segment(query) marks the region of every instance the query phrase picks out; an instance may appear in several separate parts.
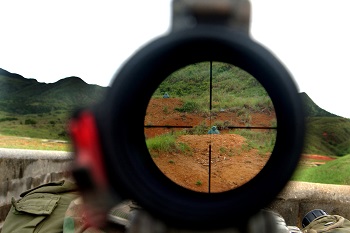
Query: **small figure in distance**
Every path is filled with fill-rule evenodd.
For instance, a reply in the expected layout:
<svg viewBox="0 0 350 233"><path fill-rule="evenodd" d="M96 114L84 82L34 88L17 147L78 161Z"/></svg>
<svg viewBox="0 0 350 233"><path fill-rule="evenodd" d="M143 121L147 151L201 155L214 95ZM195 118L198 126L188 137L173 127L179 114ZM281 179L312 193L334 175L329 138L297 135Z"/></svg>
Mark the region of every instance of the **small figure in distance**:
<svg viewBox="0 0 350 233"><path fill-rule="evenodd" d="M166 91L163 96L163 98L169 98L170 97L168 93Z"/></svg>
<svg viewBox="0 0 350 233"><path fill-rule="evenodd" d="M208 132L208 134L220 134L220 133L216 126L212 126L212 127Z"/></svg>

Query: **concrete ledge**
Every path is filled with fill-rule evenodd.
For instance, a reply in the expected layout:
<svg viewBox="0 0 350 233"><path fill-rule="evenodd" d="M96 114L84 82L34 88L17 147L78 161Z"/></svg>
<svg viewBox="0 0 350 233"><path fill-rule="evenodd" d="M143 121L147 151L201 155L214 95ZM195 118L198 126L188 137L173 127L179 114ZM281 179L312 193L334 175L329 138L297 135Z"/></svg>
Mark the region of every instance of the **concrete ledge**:
<svg viewBox="0 0 350 233"><path fill-rule="evenodd" d="M0 230L1 228L1 222L5 219L11 205L11 197L18 199L21 193L27 190L42 184L65 179L72 179L70 172L73 158L72 153L55 151L26 150L16 149L6 149L0 148L0 173L1 171L0 180Z"/></svg>
<svg viewBox="0 0 350 233"><path fill-rule="evenodd" d="M329 214L335 214L340 215L350 220L350 213L349 209L350 205L350 186L344 185L334 185L313 183L301 182L289 182L282 192L276 197L276 199L269 207L282 215L285 219L288 225L291 225L301 227L302 218L310 211L314 209L322 209Z"/></svg>

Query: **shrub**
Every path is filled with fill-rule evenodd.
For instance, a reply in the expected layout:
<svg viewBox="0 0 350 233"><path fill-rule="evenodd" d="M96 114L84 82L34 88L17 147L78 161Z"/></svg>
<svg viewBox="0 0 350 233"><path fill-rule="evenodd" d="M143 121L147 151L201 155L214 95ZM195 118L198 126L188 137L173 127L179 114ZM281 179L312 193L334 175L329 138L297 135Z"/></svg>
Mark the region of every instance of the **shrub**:
<svg viewBox="0 0 350 233"><path fill-rule="evenodd" d="M146 142L147 147L153 157L161 152L168 152L166 153L176 152L187 153L191 151L191 149L187 144L183 143L176 143L176 136L171 134L165 134L153 138L147 139Z"/></svg>
<svg viewBox="0 0 350 233"><path fill-rule="evenodd" d="M9 121L13 121L18 120L18 118L12 117L3 117L5 118L0 118L0 122Z"/></svg>
<svg viewBox="0 0 350 233"><path fill-rule="evenodd" d="M182 106L183 107L178 108L175 108L176 111L183 112L197 112L200 108L199 104L195 102L191 101L189 101L185 102Z"/></svg>
<svg viewBox="0 0 350 233"><path fill-rule="evenodd" d="M194 135L203 135L208 133L209 126L207 126L205 122L203 122L199 125L195 126L191 129L187 129L185 133L187 134Z"/></svg>
<svg viewBox="0 0 350 233"><path fill-rule="evenodd" d="M38 123L34 120L30 119L26 119L24 123L26 125L35 125Z"/></svg>
<svg viewBox="0 0 350 233"><path fill-rule="evenodd" d="M69 136L67 131L63 130L65 131L62 131L59 133L58 134L59 137L63 138L67 138Z"/></svg>

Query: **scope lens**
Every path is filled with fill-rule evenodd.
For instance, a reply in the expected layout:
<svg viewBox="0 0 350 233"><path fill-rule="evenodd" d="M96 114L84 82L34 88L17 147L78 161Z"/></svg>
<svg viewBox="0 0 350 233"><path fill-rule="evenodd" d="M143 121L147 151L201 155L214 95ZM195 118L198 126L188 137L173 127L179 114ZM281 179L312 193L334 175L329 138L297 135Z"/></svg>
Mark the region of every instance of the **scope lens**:
<svg viewBox="0 0 350 233"><path fill-rule="evenodd" d="M258 174L265 165L270 157L276 141L277 122L272 101L263 86L252 76L246 71L228 63L207 61L189 65L172 73L161 83L152 96L147 108L144 125L144 130L147 148L154 162L164 175L177 184L191 190L199 192L224 192L238 187L246 183Z"/></svg>

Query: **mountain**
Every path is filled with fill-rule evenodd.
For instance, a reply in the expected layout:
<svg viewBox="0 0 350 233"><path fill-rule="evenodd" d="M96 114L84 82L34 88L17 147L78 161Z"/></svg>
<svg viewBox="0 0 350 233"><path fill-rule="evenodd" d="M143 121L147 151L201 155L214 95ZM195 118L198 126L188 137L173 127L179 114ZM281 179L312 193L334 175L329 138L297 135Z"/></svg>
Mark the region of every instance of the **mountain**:
<svg viewBox="0 0 350 233"><path fill-rule="evenodd" d="M316 104L313 101L306 93L300 93L304 106L306 113L306 138L305 142L304 153L315 154L333 155L342 156L350 153L350 120L336 115L329 112L321 108Z"/></svg>
<svg viewBox="0 0 350 233"><path fill-rule="evenodd" d="M0 76L5 76L10 77L16 79L25 79L24 77L20 75L15 73L11 73L1 68L0 69Z"/></svg>
<svg viewBox="0 0 350 233"><path fill-rule="evenodd" d="M0 68L0 111L21 114L50 112L52 110L67 110L81 106L84 106L97 101L101 99L107 88L96 85L91 85L86 83L78 77L73 76L62 79L54 83L41 83L34 79L28 79L18 74L9 72ZM337 117L337 116L317 106L309 96L304 92L300 94L303 101L307 117ZM177 86L174 83L171 85L173 89ZM186 89L180 86L182 91ZM189 86L186 83L184 85Z"/></svg>
<svg viewBox="0 0 350 233"><path fill-rule="evenodd" d="M33 114L30 119L37 121L35 132L39 132L40 127L45 129L50 133L54 131L52 127L56 127L58 132L64 129L63 123L59 127L59 121L57 114L51 114L53 111L65 113L75 108L83 107L100 100L104 95L108 88L95 85L86 84L80 77L68 77L60 80L54 83L41 83L34 79L28 79L18 74L8 72L0 68L0 111L5 112L3 120L18 118L17 123L13 122L13 124L21 125L20 121L24 124L20 127L25 127L26 114ZM350 153L350 120L331 113L321 108L305 93L300 93L304 106L307 118L306 119L307 126L304 153L342 156ZM222 76L215 85L222 85L217 88L224 87L229 91L239 87L239 94L243 96L252 93L257 93L256 84L251 82L248 78L242 76L242 81L241 79L236 82L234 87L229 86L229 79L231 79L231 74L238 71L232 70L223 70L230 73L229 78ZM194 92L190 87L196 87L200 84L204 85L202 80L198 80L199 84L187 83L197 81L192 79L182 80L181 81L170 79L162 84L159 89L163 88L167 92L169 88L174 92L178 92L182 95L189 95ZM15 125L7 124L0 126L4 134L6 126L10 135ZM182 76L187 77L193 75L193 67L189 67L188 70L184 70ZM38 116L43 114L50 115L51 119L42 119ZM26 135L23 130L15 134L20 135L33 137L33 135ZM54 134L50 136L46 134L39 137L54 138L58 136ZM198 96L202 89L196 88ZM259 92L259 96L265 94Z"/></svg>
<svg viewBox="0 0 350 233"><path fill-rule="evenodd" d="M303 102L306 114L309 117L340 117L327 111L321 108L316 104L314 102L305 92L301 92L300 95Z"/></svg>
<svg viewBox="0 0 350 233"><path fill-rule="evenodd" d="M69 110L96 102L102 98L108 87L103 87L96 85L91 85L84 82L81 78L72 76L60 80L54 83L41 83L34 79L27 79L18 74L12 73L0 68L0 111L19 114L31 114L46 113L55 110Z"/></svg>

